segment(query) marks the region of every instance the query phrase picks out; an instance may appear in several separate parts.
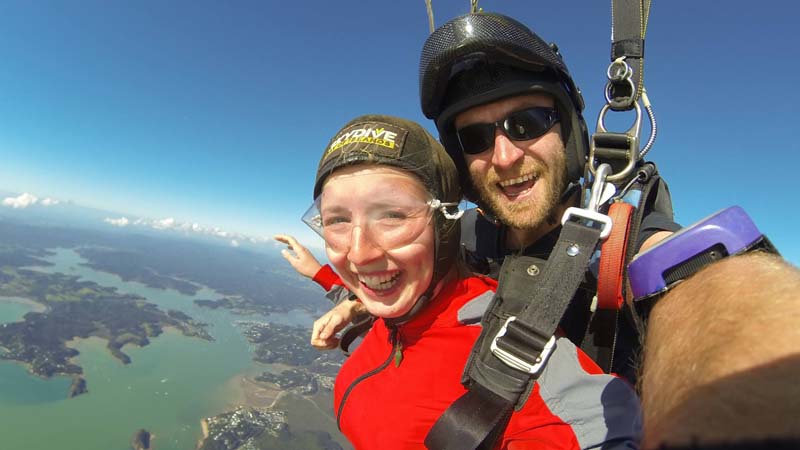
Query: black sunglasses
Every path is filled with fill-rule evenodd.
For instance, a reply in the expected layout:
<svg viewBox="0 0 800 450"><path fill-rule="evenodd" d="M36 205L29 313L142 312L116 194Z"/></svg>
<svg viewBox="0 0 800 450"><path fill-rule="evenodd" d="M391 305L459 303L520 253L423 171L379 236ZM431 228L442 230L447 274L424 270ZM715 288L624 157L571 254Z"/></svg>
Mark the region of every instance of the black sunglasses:
<svg viewBox="0 0 800 450"><path fill-rule="evenodd" d="M491 148L494 144L496 128L500 127L508 138L514 141L520 141L533 139L543 135L559 121L559 114L554 108L542 107L533 107L511 113L505 119L492 123L481 123L469 125L459 129L456 133L463 153L472 155L481 153Z"/></svg>

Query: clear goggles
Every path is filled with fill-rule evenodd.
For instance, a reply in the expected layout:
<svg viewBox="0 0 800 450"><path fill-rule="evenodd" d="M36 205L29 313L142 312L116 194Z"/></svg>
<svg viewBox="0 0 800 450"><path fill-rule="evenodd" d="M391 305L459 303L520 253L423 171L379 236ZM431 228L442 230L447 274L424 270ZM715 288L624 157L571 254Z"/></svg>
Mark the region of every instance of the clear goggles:
<svg viewBox="0 0 800 450"><path fill-rule="evenodd" d="M458 220L465 212L458 208L459 203L443 203L436 199L423 201L418 198L397 196L388 201L386 199L349 204L335 204L325 201L323 193L311 206L302 217L303 221L325 240L327 246L338 253L348 251L357 239L366 240L372 245L388 250L399 248L412 243L423 233L437 210L450 220Z"/></svg>

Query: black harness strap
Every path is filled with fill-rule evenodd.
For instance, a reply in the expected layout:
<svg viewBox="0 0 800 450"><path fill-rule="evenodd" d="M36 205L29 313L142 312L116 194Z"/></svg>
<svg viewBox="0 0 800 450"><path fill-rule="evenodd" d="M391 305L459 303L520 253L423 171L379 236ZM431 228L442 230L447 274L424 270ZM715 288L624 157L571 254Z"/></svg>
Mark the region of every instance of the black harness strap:
<svg viewBox="0 0 800 450"><path fill-rule="evenodd" d="M501 269L498 292L482 320L482 332L468 360L462 382L470 390L450 406L434 425L426 438L425 445L430 449L466 449L491 448L504 429L515 407L523 405L529 392L555 346L555 331L583 278L591 257L600 241L600 229L569 220L564 225L544 270L540 270L535 263L538 259L525 256L511 256L506 258ZM541 280L531 289L530 278L540 276Z"/></svg>
<svg viewBox="0 0 800 450"><path fill-rule="evenodd" d="M428 449L451 450L474 449L491 449L501 433L505 428L513 410L513 405L509 406L509 402L479 385L475 385L469 392L455 401L438 420L426 437L425 444Z"/></svg>
<svg viewBox="0 0 800 450"><path fill-rule="evenodd" d="M610 107L616 111L623 111L633 109L634 105L641 95L643 87L644 65L644 41L651 0L612 0L612 37L611 58L612 62L623 56L633 70L633 86L626 82L613 82L610 87Z"/></svg>
<svg viewBox="0 0 800 450"><path fill-rule="evenodd" d="M340 350L347 356L350 356L350 345L358 338L362 336L370 329L377 318L367 313L363 313L355 317L349 326L346 327L341 333L339 345Z"/></svg>
<svg viewBox="0 0 800 450"><path fill-rule="evenodd" d="M672 218L672 208L671 199L668 193L661 193L667 189L666 185L659 175L655 164L647 161L637 173L638 180L642 185L639 205L634 212L631 222L631 227L629 239L633 245L629 245L626 250L625 263L625 282L623 286L623 291L627 296L628 286L627 268L633 258L639 250L639 246L633 243L638 243L641 230L641 226L647 205L652 204L654 210L666 213ZM628 315L629 320L633 321L639 332L643 331L643 325L638 322L638 316L634 314L628 309Z"/></svg>

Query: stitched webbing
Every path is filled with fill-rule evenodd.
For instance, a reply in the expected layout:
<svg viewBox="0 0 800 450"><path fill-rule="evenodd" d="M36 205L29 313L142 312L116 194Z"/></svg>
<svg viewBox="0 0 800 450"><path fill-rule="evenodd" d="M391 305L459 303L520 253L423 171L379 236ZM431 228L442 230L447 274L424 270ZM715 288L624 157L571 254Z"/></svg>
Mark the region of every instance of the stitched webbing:
<svg viewBox="0 0 800 450"><path fill-rule="evenodd" d="M623 278L626 252L630 227L630 223L634 208L630 204L623 202L614 202L609 209L608 215L612 220L613 225L610 237L602 244L598 277L597 308L601 309L620 310L624 302L623 289Z"/></svg>
<svg viewBox="0 0 800 450"><path fill-rule="evenodd" d="M498 292L482 322L483 328L465 369L466 384L470 390L450 406L434 425L426 438L426 446L430 449L465 449L490 448L501 434L514 407L524 403L523 395L538 377L542 370L532 374L510 367L490 350L494 340L500 351L531 365L537 362L549 338L553 336L561 319L583 278L591 257L599 241L600 230L569 221L562 228L559 238L538 283L530 290L531 277L539 276L538 271L530 270L533 258L523 256L507 257L503 265ZM507 325L505 336L495 338L503 325ZM516 321L506 322L510 316L516 316Z"/></svg>
<svg viewBox="0 0 800 450"><path fill-rule="evenodd" d="M634 92L630 93L631 99L630 104L626 107L611 107L616 110L631 110L640 97L643 89L644 65L644 43L651 0L612 0L612 36L611 61L623 56L634 72Z"/></svg>

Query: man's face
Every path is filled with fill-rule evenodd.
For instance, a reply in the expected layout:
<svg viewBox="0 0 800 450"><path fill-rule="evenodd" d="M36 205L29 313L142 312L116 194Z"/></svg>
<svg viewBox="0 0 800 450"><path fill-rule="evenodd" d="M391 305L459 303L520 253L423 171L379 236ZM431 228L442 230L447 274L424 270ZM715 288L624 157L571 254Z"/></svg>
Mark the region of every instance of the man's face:
<svg viewBox="0 0 800 450"><path fill-rule="evenodd" d="M511 141L500 128L495 129L494 146L479 154L464 154L473 183L482 201L486 203L504 224L517 228L534 229L543 224L554 212L566 183L566 158L559 123L542 136L527 141ZM503 120L508 114L534 106L554 107L554 99L545 95L525 95L500 100L472 108L458 115L455 120L456 130L475 123L491 123Z"/></svg>

